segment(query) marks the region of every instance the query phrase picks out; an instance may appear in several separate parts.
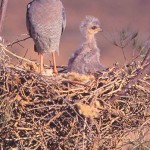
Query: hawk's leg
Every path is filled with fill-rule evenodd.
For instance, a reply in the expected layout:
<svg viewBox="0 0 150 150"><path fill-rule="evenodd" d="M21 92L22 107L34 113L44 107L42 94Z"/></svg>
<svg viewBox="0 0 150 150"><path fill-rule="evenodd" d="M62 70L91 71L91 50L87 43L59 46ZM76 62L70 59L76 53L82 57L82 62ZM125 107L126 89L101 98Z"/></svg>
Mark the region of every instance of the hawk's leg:
<svg viewBox="0 0 150 150"><path fill-rule="evenodd" d="M43 59L43 54L40 54L40 72L41 74L44 70L44 66L43 68L44 64Z"/></svg>
<svg viewBox="0 0 150 150"><path fill-rule="evenodd" d="M52 56L53 66L53 73L57 74L58 72L56 67L56 63L55 52L52 52Z"/></svg>

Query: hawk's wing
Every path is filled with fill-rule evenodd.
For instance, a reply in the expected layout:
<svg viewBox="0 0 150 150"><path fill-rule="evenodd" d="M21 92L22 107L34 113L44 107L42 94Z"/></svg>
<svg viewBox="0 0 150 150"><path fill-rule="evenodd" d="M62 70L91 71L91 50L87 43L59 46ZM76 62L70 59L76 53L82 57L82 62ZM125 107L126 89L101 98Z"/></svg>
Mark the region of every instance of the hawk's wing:
<svg viewBox="0 0 150 150"><path fill-rule="evenodd" d="M31 2L32 3L31 1L27 6L26 19L26 26L29 33L30 37L32 37L32 32L31 34L32 28L29 14L29 10L31 6Z"/></svg>
<svg viewBox="0 0 150 150"><path fill-rule="evenodd" d="M66 25L66 16L64 6L62 9L62 15L63 19L62 26L62 34L64 32Z"/></svg>

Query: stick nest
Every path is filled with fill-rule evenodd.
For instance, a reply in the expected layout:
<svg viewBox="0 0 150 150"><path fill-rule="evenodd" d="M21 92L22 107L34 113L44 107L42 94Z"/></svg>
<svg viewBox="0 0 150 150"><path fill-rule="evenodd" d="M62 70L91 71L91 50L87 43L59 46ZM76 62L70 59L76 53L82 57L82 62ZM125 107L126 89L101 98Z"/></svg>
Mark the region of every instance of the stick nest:
<svg viewBox="0 0 150 150"><path fill-rule="evenodd" d="M127 134L135 130L135 129L150 125L150 112L150 75L146 74L147 73L140 75L149 64L146 62L129 64L127 67L119 67L116 65L107 71L88 76L75 74L76 73L64 73L50 77L43 76L36 72L12 65L3 58L0 63L0 143L1 149L13 149L13 148L21 150L29 149L38 150L55 150L79 150L83 149L92 150L100 150L121 149L124 143L123 142Z"/></svg>

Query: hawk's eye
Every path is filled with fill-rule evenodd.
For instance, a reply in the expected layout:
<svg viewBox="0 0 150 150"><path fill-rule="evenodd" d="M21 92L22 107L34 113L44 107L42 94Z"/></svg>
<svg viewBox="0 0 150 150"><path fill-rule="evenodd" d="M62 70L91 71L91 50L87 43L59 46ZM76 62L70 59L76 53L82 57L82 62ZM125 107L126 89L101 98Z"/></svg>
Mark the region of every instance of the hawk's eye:
<svg viewBox="0 0 150 150"><path fill-rule="evenodd" d="M97 30L97 26L92 26L91 29L95 30L96 28Z"/></svg>

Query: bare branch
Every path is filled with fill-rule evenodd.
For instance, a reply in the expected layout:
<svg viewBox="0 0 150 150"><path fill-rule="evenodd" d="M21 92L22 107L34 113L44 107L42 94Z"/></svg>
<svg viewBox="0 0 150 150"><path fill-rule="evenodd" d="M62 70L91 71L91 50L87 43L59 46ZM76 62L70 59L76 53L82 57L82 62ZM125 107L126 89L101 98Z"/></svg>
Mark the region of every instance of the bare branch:
<svg viewBox="0 0 150 150"><path fill-rule="evenodd" d="M121 91L117 91L119 92L115 94L118 94L110 99L110 100L114 100L118 97L122 95L126 95L126 91L124 90L123 89L127 89L134 85L137 81L143 77L144 77L148 70L149 72L150 68L150 48L149 48L146 54L146 55L143 60L141 64L141 68L138 70L136 70L136 75L132 77L134 78L130 78L128 82Z"/></svg>
<svg viewBox="0 0 150 150"><path fill-rule="evenodd" d="M6 47L5 45L4 47L4 45L0 43L0 46L3 47L4 50L13 56L17 58L25 61L31 63L36 63L32 61L17 55L9 51Z"/></svg>
<svg viewBox="0 0 150 150"><path fill-rule="evenodd" d="M2 31L2 28L4 21L6 13L7 8L8 0L1 0L0 11L0 35Z"/></svg>
<svg viewBox="0 0 150 150"><path fill-rule="evenodd" d="M32 37L27 36L29 37L23 38L25 39L18 40L18 39L11 43L7 44L7 47L12 46L15 44L19 44L19 43L24 41Z"/></svg>

